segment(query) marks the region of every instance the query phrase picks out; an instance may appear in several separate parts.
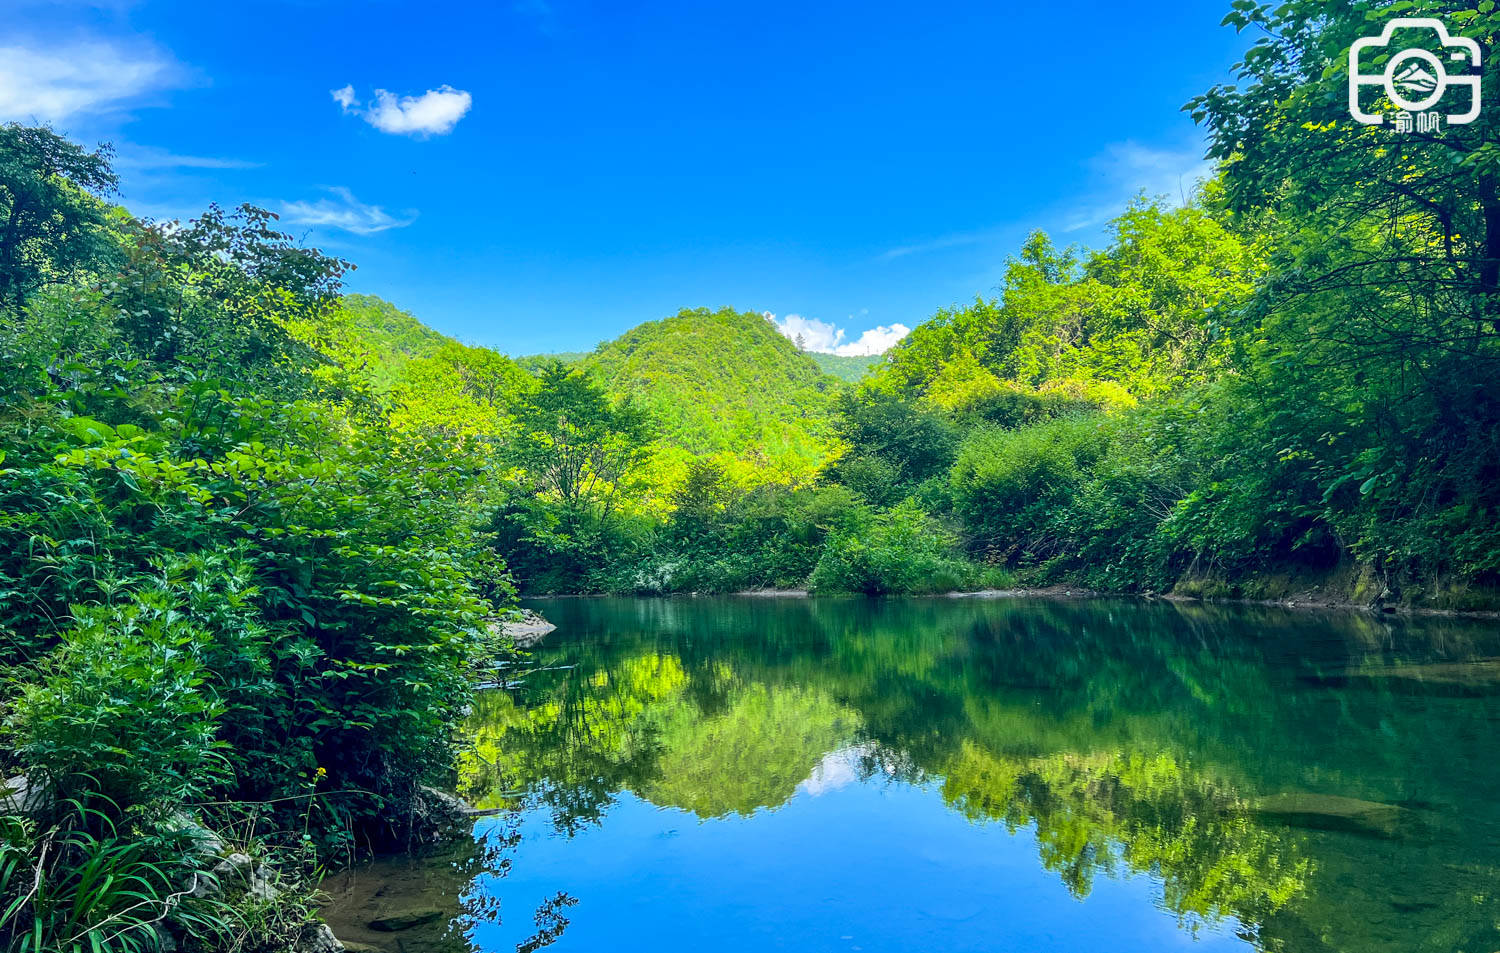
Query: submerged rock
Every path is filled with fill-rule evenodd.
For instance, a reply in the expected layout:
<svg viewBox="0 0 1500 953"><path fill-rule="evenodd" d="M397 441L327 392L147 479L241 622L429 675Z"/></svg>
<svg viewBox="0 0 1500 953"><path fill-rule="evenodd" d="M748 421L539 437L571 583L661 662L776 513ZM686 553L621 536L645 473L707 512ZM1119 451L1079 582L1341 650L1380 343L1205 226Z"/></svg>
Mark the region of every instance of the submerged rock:
<svg viewBox="0 0 1500 953"><path fill-rule="evenodd" d="M368 924L371 929L382 932L397 932L437 921L445 916L444 910L433 908L421 908L392 913L372 919Z"/></svg>
<svg viewBox="0 0 1500 953"><path fill-rule="evenodd" d="M1500 659L1479 659L1470 661L1403 664L1380 667L1358 667L1340 673L1344 683L1352 687L1382 688L1398 694L1473 697L1500 695Z"/></svg>
<svg viewBox="0 0 1500 953"><path fill-rule="evenodd" d="M1397 838L1414 823L1411 811L1397 805L1348 797L1307 792L1290 792L1260 799L1252 806L1251 813L1263 821L1304 829L1347 833L1378 838Z"/></svg>
<svg viewBox="0 0 1500 953"><path fill-rule="evenodd" d="M425 809L435 814L445 814L452 819L461 819L476 813L474 808L455 795L427 785L422 785L418 788Z"/></svg>

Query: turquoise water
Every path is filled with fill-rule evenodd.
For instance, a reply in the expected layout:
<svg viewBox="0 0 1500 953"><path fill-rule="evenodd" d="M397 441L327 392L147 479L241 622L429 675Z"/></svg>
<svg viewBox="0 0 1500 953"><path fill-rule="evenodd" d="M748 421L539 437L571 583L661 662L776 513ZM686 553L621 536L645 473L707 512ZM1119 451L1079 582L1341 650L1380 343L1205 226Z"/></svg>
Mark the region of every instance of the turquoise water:
<svg viewBox="0 0 1500 953"><path fill-rule="evenodd" d="M1478 951L1500 950L1500 738L1500 636L1494 624L1118 601L781 599L723 598L666 600L568 599L532 603L560 627L476 706L462 782L470 801L502 812L476 825L477 849L437 879L458 912L452 948L510 952L542 930L556 951L1033 951Z"/></svg>

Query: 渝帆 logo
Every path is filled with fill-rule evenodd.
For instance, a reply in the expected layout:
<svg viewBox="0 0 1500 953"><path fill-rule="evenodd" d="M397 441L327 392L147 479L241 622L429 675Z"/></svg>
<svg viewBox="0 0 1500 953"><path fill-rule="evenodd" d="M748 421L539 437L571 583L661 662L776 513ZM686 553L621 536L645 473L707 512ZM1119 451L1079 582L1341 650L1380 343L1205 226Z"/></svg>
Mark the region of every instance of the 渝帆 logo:
<svg viewBox="0 0 1500 953"><path fill-rule="evenodd" d="M1396 110L1392 119L1397 131L1435 131L1445 120L1451 124L1468 124L1478 117L1480 106L1480 46L1473 38L1451 36L1444 23L1434 18L1397 18L1387 22L1378 37L1362 37L1351 46L1349 56L1349 108L1354 119L1363 124L1383 125L1387 114L1364 109L1361 95L1376 87ZM1390 53L1383 70L1363 73L1362 60L1377 58L1382 51ZM1393 49L1393 36L1400 29L1420 44ZM1441 103L1449 108L1437 109Z"/></svg>

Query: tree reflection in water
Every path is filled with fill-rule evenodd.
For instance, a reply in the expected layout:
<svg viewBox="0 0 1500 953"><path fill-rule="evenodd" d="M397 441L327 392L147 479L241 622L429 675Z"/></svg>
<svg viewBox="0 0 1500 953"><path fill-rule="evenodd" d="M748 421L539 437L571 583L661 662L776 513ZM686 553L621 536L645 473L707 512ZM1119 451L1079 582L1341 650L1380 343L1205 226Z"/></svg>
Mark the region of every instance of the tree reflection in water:
<svg viewBox="0 0 1500 953"><path fill-rule="evenodd" d="M467 795L481 806L545 811L558 831L571 834L600 823L621 791L707 819L772 810L842 770L856 781L934 784L948 806L973 821L1035 831L1040 863L1082 898L1099 878L1148 873L1161 884L1161 904L1189 931L1231 916L1263 950L1493 949L1498 906L1491 895L1500 823L1491 805L1500 785L1500 751L1489 727L1500 682L1495 664L1470 660L1500 655L1494 630L1452 622L1410 623L1364 616L1114 602L715 599L711 600L558 600L542 608L560 627L537 651L518 689L484 694L470 719L475 746L460 769Z"/></svg>

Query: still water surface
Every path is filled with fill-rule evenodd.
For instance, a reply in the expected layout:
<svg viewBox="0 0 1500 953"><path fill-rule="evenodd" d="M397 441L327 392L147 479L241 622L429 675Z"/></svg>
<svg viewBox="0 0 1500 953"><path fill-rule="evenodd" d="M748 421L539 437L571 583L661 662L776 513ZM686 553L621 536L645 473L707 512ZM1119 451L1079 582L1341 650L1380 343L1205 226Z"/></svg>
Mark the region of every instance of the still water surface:
<svg viewBox="0 0 1500 953"><path fill-rule="evenodd" d="M1500 626L1483 623L1117 601L744 599L567 599L531 603L559 626L501 688L482 695L469 725L475 745L460 774L469 801L501 812L478 822L474 847L412 868L390 863L340 880L330 918L341 935L386 950L516 951L556 936L554 951L1219 951L1494 952L1500 935ZM364 927L403 906L444 911L436 922L393 934Z"/></svg>

